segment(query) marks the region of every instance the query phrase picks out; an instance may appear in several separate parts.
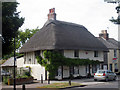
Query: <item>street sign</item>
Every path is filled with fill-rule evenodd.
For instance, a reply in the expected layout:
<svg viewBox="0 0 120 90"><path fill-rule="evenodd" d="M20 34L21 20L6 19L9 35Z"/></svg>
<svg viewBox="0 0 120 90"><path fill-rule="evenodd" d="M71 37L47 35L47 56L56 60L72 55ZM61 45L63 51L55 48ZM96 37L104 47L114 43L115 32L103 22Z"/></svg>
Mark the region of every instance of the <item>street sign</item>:
<svg viewBox="0 0 120 90"><path fill-rule="evenodd" d="M117 58L113 58L113 62L114 64L117 60Z"/></svg>

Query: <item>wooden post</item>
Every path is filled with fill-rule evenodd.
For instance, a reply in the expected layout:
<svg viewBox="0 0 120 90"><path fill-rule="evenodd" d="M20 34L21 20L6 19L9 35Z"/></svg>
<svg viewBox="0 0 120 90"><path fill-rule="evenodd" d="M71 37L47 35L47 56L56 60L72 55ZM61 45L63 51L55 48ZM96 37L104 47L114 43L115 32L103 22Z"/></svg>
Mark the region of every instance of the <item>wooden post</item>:
<svg viewBox="0 0 120 90"><path fill-rule="evenodd" d="M43 85L43 75L41 73L41 82Z"/></svg>

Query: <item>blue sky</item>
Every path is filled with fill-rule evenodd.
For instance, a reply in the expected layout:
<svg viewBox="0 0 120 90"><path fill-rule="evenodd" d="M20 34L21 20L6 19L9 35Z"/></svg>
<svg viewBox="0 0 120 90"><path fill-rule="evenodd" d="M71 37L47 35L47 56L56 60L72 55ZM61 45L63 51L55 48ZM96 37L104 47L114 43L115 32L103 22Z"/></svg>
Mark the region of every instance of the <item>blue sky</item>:
<svg viewBox="0 0 120 90"><path fill-rule="evenodd" d="M111 19L112 16L116 18L118 16L116 12L115 8L117 5L118 4L113 4L104 2L104 0L17 0L20 4L17 9L19 11L21 11L20 16L25 17L25 22L23 26L20 29L24 30L28 28L30 29L34 29L38 27L41 28L47 20L47 14L49 13L49 9L54 7L57 15L57 20L58 20L75 23L85 26L93 35L98 36L98 35L101 31L102 30L106 30L107 28L110 37L115 38L117 41L118 37L118 26L110 22L109 19Z"/></svg>

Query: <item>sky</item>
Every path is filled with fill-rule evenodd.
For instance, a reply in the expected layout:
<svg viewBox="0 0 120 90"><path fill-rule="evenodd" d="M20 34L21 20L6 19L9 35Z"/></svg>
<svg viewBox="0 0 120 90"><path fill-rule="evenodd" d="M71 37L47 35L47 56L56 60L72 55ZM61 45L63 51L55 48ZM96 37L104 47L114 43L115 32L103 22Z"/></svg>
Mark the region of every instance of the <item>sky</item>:
<svg viewBox="0 0 120 90"><path fill-rule="evenodd" d="M38 27L39 29L42 28L42 27L47 20L48 19L47 16L49 12L49 9L54 8L55 8L55 13L56 11L57 17L56 15L57 20L63 21L70 22L78 24L85 26L88 30L90 32L95 36L98 37L101 32L101 30L107 30L109 34L109 37L114 38L117 40L118 40L118 26L109 21L112 17L117 18L118 14L116 13L115 6L116 8L117 4L115 4L104 2L104 0L17 0L19 4L17 8L17 11L21 11L20 16L25 18L25 21L21 28L18 29L22 30L29 29L34 29Z"/></svg>

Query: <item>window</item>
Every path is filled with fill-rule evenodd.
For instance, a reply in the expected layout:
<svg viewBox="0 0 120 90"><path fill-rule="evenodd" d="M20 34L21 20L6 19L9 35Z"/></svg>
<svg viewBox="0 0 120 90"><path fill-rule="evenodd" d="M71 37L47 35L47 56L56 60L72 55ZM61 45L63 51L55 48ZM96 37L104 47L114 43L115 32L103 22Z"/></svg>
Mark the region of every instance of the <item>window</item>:
<svg viewBox="0 0 120 90"><path fill-rule="evenodd" d="M40 56L40 51L35 51L35 57L38 56Z"/></svg>
<svg viewBox="0 0 120 90"><path fill-rule="evenodd" d="M75 65L74 70L74 74L79 74L79 67L76 67Z"/></svg>
<svg viewBox="0 0 120 90"><path fill-rule="evenodd" d="M94 57L98 57L98 51L94 51Z"/></svg>
<svg viewBox="0 0 120 90"><path fill-rule="evenodd" d="M118 72L117 62L116 64L115 62L114 67L114 71L117 72Z"/></svg>
<svg viewBox="0 0 120 90"><path fill-rule="evenodd" d="M96 65L92 65L92 73L94 73L98 70L97 69Z"/></svg>
<svg viewBox="0 0 120 90"><path fill-rule="evenodd" d="M112 72L112 64L110 64L110 69Z"/></svg>
<svg viewBox="0 0 120 90"><path fill-rule="evenodd" d="M73 75L74 73L74 67L72 65L70 68L70 75Z"/></svg>
<svg viewBox="0 0 120 90"><path fill-rule="evenodd" d="M76 50L74 52L74 57L79 57L79 52L80 51Z"/></svg>
<svg viewBox="0 0 120 90"><path fill-rule="evenodd" d="M117 57L117 50L114 50L114 57Z"/></svg>
<svg viewBox="0 0 120 90"><path fill-rule="evenodd" d="M29 64L31 64L31 59L29 59Z"/></svg>
<svg viewBox="0 0 120 90"><path fill-rule="evenodd" d="M115 69L117 69L117 63L115 63L114 67L115 65Z"/></svg>

